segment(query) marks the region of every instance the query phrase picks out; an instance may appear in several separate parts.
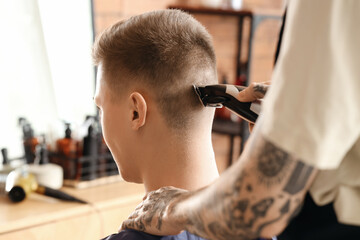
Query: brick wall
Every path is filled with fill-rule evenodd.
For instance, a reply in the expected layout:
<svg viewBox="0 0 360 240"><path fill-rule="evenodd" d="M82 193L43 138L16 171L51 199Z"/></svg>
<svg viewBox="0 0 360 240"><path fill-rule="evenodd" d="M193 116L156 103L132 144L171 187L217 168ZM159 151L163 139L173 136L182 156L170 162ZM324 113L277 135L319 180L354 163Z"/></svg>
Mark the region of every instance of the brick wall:
<svg viewBox="0 0 360 240"><path fill-rule="evenodd" d="M237 21L235 17L230 17L207 15L194 15L208 30L213 37L214 45L217 58L219 78L225 75L230 83L235 82L236 69L236 51ZM104 29L117 21L145 12L158 9L165 9L168 5L190 3L195 5L200 3L200 0L106 0L94 0L95 24L96 34L100 33ZM273 59L280 25L280 21L276 20L265 20L257 29L254 36L251 73L251 80L259 82L270 80L271 73L273 66ZM279 12L282 8L283 4L283 0L244 0L244 7L258 11L265 11L269 10ZM243 52L242 58L246 57L246 52Z"/></svg>

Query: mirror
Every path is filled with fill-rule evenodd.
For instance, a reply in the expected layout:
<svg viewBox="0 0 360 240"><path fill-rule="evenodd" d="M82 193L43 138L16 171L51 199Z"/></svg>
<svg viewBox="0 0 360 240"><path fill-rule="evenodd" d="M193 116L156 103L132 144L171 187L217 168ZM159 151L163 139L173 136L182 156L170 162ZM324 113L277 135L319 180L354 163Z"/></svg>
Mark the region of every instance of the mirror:
<svg viewBox="0 0 360 240"><path fill-rule="evenodd" d="M86 115L96 115L96 110L93 99L95 80L94 68L91 57L91 49L93 41L92 0L80 1L65 0L59 1L37 0L17 0L15 1L0 1L0 26L3 34L0 40L0 103L1 114L0 127L0 148L8 148L9 158L19 157L24 155L22 143L22 131L18 124L18 117L25 117L32 125L36 135L45 134L49 142L63 135L65 129L62 121L67 121L73 123L74 127L81 124L85 119Z"/></svg>

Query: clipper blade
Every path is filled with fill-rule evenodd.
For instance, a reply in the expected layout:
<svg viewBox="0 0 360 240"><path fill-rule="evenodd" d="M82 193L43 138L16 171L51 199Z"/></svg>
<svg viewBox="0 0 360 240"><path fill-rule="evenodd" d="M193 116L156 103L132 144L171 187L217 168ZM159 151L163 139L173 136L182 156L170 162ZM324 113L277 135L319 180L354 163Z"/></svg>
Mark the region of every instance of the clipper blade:
<svg viewBox="0 0 360 240"><path fill-rule="evenodd" d="M250 102L241 102L236 98L239 92L246 88L242 86L229 85L223 84L216 84L214 85L210 85L200 86L192 85L198 97L202 104L206 107L225 107L232 111L245 120L254 124L259 114L259 110L255 111L255 107L256 103Z"/></svg>
<svg viewBox="0 0 360 240"><path fill-rule="evenodd" d="M200 91L200 87L193 85L194 90L198 98L205 108L206 106L205 102L204 104L202 97L203 99L203 95L201 89Z"/></svg>
<svg viewBox="0 0 360 240"><path fill-rule="evenodd" d="M193 87L199 99L203 105L203 106L208 107L213 107L220 108L224 106L222 104L227 101L227 99L214 93L213 89L210 87L213 85L203 86L199 86L193 85Z"/></svg>

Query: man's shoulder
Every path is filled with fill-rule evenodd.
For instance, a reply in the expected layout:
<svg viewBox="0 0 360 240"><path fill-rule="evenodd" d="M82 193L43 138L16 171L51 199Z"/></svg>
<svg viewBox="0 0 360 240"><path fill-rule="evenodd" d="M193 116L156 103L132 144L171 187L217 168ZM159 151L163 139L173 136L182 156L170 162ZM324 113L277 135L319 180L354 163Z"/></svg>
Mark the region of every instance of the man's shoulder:
<svg viewBox="0 0 360 240"><path fill-rule="evenodd" d="M129 229L119 232L120 233L110 235L103 239L101 240L130 240L134 239L139 240L203 240L203 238L201 238L190 233L185 231L177 235L169 236L158 236L152 235L134 230Z"/></svg>

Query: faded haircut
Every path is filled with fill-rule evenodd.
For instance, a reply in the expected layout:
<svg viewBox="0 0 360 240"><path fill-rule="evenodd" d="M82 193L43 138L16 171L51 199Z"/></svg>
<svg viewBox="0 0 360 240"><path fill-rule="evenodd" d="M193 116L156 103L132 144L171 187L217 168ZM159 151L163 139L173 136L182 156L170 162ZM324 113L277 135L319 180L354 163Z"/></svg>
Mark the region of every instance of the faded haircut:
<svg viewBox="0 0 360 240"><path fill-rule="evenodd" d="M211 37L204 27L190 15L179 10L160 10L142 14L123 21L118 22L106 30L96 39L93 49L93 57L95 64L102 64L104 74L108 76L106 80L115 96L119 95L131 85L142 86L150 91L153 95L161 113L170 127L184 131L202 108L201 104L192 88L193 84L198 85L217 84L216 60Z"/></svg>

